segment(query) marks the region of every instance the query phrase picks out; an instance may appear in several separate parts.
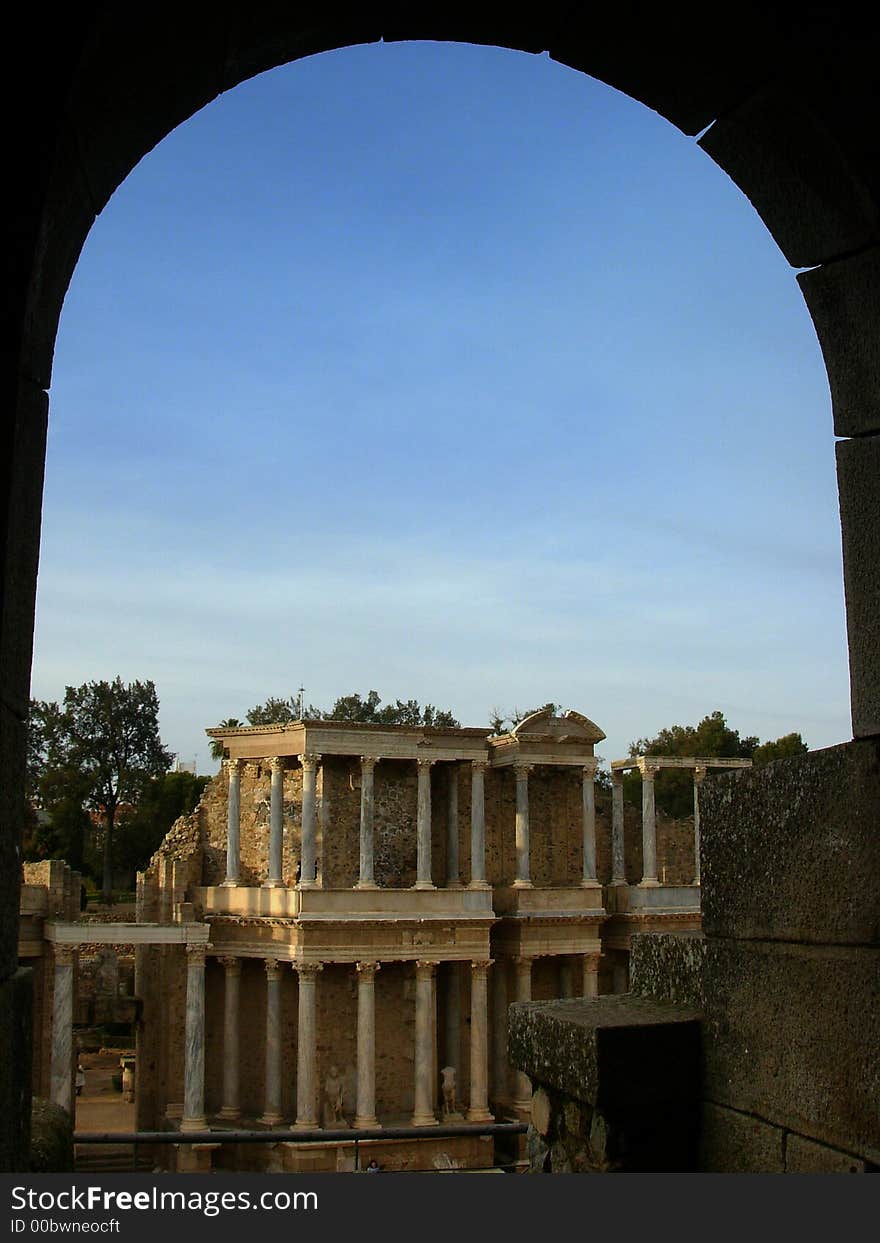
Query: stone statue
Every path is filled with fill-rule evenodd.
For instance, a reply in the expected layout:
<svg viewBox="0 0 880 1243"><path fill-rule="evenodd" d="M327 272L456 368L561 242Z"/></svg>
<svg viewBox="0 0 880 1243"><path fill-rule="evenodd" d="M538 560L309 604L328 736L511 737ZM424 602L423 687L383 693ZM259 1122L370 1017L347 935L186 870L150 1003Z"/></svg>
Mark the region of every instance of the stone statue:
<svg viewBox="0 0 880 1243"><path fill-rule="evenodd" d="M448 1118L458 1113L456 1098L456 1069L450 1065L441 1069L442 1083L443 1111L444 1118Z"/></svg>
<svg viewBox="0 0 880 1243"><path fill-rule="evenodd" d="M336 1065L332 1063L324 1082L324 1125L333 1128L346 1127L347 1123L343 1115L343 1094L344 1084L343 1079Z"/></svg>

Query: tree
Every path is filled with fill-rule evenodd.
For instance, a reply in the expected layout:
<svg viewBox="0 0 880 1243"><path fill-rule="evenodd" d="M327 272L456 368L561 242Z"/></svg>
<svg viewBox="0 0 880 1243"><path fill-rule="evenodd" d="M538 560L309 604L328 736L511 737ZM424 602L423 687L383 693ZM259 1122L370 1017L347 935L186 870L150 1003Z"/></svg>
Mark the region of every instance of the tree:
<svg viewBox="0 0 880 1243"><path fill-rule="evenodd" d="M380 707L382 699L374 689L365 696L355 693L338 698L328 713L313 705L303 706L300 715L300 700L293 696L287 698L271 697L264 703L251 708L246 715L250 725L284 724L297 720L317 720L322 719L363 723L396 724L435 727L458 727L460 723L450 711L439 709L429 703L422 708L416 700L400 701ZM222 743L212 744L212 756L222 758ZM220 727L234 728L231 718Z"/></svg>
<svg viewBox="0 0 880 1243"><path fill-rule="evenodd" d="M224 747L221 740L213 739L210 744L210 751L211 755L214 760L222 760L224 752ZM229 729L241 727L243 723L238 718L227 718L220 722L217 728Z"/></svg>
<svg viewBox="0 0 880 1243"><path fill-rule="evenodd" d="M125 818L125 829L119 844L118 864L129 872L143 870L173 824L180 816L187 815L194 811L210 778L185 771L165 773L150 780L144 788L137 806L133 812Z"/></svg>
<svg viewBox="0 0 880 1243"><path fill-rule="evenodd" d="M790 758L807 752L809 748L798 731L783 736L774 741L768 741L758 746L753 753L752 757L754 766L760 766L781 759Z"/></svg>
<svg viewBox="0 0 880 1243"><path fill-rule="evenodd" d="M103 823L103 869L102 894L104 902L112 901L114 834L121 806L135 805L151 780L167 771L173 756L161 743L158 728L158 699L153 681L135 681L126 686L118 676L113 682L95 681L66 689L63 708L54 703L35 703L31 709L36 731L33 754L42 758L41 784L45 790L56 786L74 791L82 806L99 814Z"/></svg>

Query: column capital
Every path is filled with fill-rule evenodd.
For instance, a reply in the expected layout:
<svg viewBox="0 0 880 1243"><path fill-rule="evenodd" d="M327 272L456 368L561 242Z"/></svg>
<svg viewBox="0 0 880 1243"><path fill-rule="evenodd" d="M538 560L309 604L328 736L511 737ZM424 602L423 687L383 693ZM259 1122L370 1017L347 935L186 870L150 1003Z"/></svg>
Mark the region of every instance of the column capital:
<svg viewBox="0 0 880 1243"><path fill-rule="evenodd" d="M71 966L75 963L76 952L78 947L74 945L62 944L56 943L54 949L55 964L62 966Z"/></svg>
<svg viewBox="0 0 880 1243"><path fill-rule="evenodd" d="M416 763L420 769L428 769L437 762L436 757L429 758L421 756L416 756Z"/></svg>
<svg viewBox="0 0 880 1243"><path fill-rule="evenodd" d="M268 761L270 770L273 774L277 772L283 772L285 766L284 757L280 756L271 756Z"/></svg>
<svg viewBox="0 0 880 1243"><path fill-rule="evenodd" d="M534 767L534 764L526 761L514 760L512 767L517 778L524 777L530 773Z"/></svg>
<svg viewBox="0 0 880 1243"><path fill-rule="evenodd" d="M316 978L318 973L322 971L324 966L323 962L293 962L293 967L301 977L307 977Z"/></svg>
<svg viewBox="0 0 880 1243"><path fill-rule="evenodd" d="M599 763L598 759L593 759L585 762L582 766L582 774L585 779L594 779L597 772Z"/></svg>
<svg viewBox="0 0 880 1243"><path fill-rule="evenodd" d="M495 960L490 958L491 959L483 959L471 960L471 966L473 974L486 974L491 966L494 964Z"/></svg>
<svg viewBox="0 0 880 1243"><path fill-rule="evenodd" d="M700 765L696 765L693 771L693 775L695 784L701 784L709 772L708 766Z"/></svg>
<svg viewBox="0 0 880 1243"><path fill-rule="evenodd" d="M226 970L227 975L233 975L241 973L242 960L239 956L225 955L218 955L217 960Z"/></svg>
<svg viewBox="0 0 880 1243"><path fill-rule="evenodd" d="M306 752L299 755L300 764L304 770L314 770L321 762L322 758L321 754L312 752Z"/></svg>
<svg viewBox="0 0 880 1243"><path fill-rule="evenodd" d="M205 965L207 954L213 950L214 946L204 943L191 943L187 942L185 946L188 961L188 965L201 966Z"/></svg>
<svg viewBox="0 0 880 1243"><path fill-rule="evenodd" d="M264 961L264 968L266 973L267 979L273 981L279 979L281 975L281 971L283 963L275 958L266 958Z"/></svg>
<svg viewBox="0 0 880 1243"><path fill-rule="evenodd" d="M602 956L602 953L589 953L583 955L583 969L591 973L598 973Z"/></svg>
<svg viewBox="0 0 880 1243"><path fill-rule="evenodd" d="M653 781L658 773L661 771L661 766L646 760L640 760L638 766L643 779Z"/></svg>
<svg viewBox="0 0 880 1243"><path fill-rule="evenodd" d="M522 967L527 966L531 966L536 956L532 955L514 955L511 960L518 966Z"/></svg>
<svg viewBox="0 0 880 1243"><path fill-rule="evenodd" d="M623 770L617 769L611 769L611 776L612 786L622 786L624 774Z"/></svg>
<svg viewBox="0 0 880 1243"><path fill-rule="evenodd" d="M485 773L490 766L490 761L487 759L476 759L471 761L471 766L473 771L479 773Z"/></svg>
<svg viewBox="0 0 880 1243"><path fill-rule="evenodd" d="M381 963L377 961L359 961L355 963L357 973L366 977L375 975L381 968Z"/></svg>
<svg viewBox="0 0 880 1243"><path fill-rule="evenodd" d="M382 756L362 755L360 758L360 762L362 769L370 770L372 771L377 763L381 760Z"/></svg>
<svg viewBox="0 0 880 1243"><path fill-rule="evenodd" d="M223 760L223 766L226 771L229 778L240 776L242 761L239 759L228 758Z"/></svg>
<svg viewBox="0 0 880 1243"><path fill-rule="evenodd" d="M439 963L438 960L426 960L420 959L415 962L417 976L432 978Z"/></svg>

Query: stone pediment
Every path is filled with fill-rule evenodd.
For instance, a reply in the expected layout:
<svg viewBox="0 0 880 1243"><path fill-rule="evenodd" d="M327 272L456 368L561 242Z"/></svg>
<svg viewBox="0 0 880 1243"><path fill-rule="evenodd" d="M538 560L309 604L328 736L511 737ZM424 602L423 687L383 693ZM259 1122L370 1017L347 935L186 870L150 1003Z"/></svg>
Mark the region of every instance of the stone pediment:
<svg viewBox="0 0 880 1243"><path fill-rule="evenodd" d="M570 709L560 716L555 715L551 709L543 709L525 718L511 731L511 735L521 741L545 741L595 744L607 737L597 725L584 715Z"/></svg>

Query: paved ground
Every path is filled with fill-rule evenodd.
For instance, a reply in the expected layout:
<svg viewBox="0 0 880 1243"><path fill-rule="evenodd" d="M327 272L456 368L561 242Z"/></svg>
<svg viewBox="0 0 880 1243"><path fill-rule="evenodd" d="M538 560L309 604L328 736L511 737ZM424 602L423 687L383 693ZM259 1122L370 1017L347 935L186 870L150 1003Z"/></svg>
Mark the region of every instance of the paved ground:
<svg viewBox="0 0 880 1243"><path fill-rule="evenodd" d="M135 1104L123 1101L122 1093L113 1086L112 1077L121 1073L119 1052L103 1052L82 1055L80 1060L85 1072L86 1081L80 1096L76 1098L75 1131L89 1133L114 1132L130 1132L135 1130ZM131 1147L119 1145L77 1145L77 1168L111 1168L128 1167L131 1157Z"/></svg>

